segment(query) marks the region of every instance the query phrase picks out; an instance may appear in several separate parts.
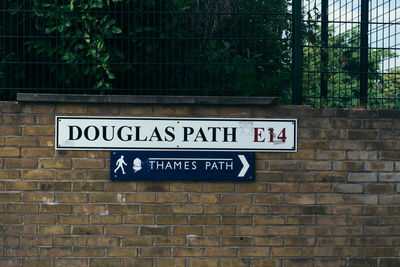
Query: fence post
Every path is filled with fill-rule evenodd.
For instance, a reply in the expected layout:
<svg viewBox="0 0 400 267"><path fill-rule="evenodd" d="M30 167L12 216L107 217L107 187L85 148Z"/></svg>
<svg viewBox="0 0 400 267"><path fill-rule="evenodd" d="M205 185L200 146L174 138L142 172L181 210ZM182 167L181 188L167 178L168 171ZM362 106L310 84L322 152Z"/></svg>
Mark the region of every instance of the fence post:
<svg viewBox="0 0 400 267"><path fill-rule="evenodd" d="M360 45L360 105L365 107L367 106L368 86L368 29L369 17L368 19L369 13L368 0L362 0L361 3L361 14Z"/></svg>
<svg viewBox="0 0 400 267"><path fill-rule="evenodd" d="M321 3L321 62L320 91L320 96L323 97L327 97L328 85L328 74L327 76L328 68L328 0L322 0Z"/></svg>
<svg viewBox="0 0 400 267"><path fill-rule="evenodd" d="M292 90L293 98L293 104L300 105L303 103L302 81L303 71L303 57L302 34L302 0L295 0L291 3L293 3L293 17L292 21L293 29L293 53L292 57L293 71Z"/></svg>

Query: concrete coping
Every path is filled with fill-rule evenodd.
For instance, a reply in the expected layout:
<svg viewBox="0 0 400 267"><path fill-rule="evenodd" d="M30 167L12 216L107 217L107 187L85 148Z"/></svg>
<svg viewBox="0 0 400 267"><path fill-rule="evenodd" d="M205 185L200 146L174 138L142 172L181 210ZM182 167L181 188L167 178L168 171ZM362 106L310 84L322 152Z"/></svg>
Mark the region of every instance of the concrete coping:
<svg viewBox="0 0 400 267"><path fill-rule="evenodd" d="M107 103L114 104L118 103L123 104L190 104L215 105L262 105L271 106L280 104L280 97L235 97L213 96L176 96L144 95L90 95L68 94L50 94L28 93L17 93L17 101L22 102L40 102L47 103L45 102L58 103Z"/></svg>

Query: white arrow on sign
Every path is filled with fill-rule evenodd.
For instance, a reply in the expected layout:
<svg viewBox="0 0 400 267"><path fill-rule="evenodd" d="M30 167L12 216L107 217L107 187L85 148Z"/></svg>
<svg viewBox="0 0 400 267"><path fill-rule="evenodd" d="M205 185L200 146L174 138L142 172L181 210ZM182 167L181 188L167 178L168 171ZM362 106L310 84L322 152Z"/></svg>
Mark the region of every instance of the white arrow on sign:
<svg viewBox="0 0 400 267"><path fill-rule="evenodd" d="M239 174L238 173L238 177L244 177L246 173L250 166L245 156L243 155L238 155L239 158L243 165L243 167Z"/></svg>

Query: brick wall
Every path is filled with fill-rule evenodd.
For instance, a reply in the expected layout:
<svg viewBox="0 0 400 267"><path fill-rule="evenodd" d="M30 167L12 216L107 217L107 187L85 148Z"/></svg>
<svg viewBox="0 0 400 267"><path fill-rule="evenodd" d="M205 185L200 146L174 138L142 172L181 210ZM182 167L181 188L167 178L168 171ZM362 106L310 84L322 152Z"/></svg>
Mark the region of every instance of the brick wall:
<svg viewBox="0 0 400 267"><path fill-rule="evenodd" d="M312 109L308 107L283 107L192 105L171 106L165 105L27 104L11 102L0 102L0 266L91 266L138 266L142 267L163 266L202 267L339 267L400 266L400 173L400 115L400 111L379 110ZM299 118L299 147L297 153L256 153L256 179L255 183L163 182L110 182L109 177L109 152L97 151L54 151L54 121L55 115L76 115L236 117L271 118Z"/></svg>

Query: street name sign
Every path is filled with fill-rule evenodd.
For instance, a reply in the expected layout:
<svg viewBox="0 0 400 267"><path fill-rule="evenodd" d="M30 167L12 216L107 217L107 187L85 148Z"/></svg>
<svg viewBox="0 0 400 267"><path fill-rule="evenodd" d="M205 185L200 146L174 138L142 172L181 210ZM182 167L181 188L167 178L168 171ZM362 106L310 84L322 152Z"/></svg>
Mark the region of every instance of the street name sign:
<svg viewBox="0 0 400 267"><path fill-rule="evenodd" d="M179 180L194 181L198 180L235 181L253 181L255 172L254 167L254 153L248 152L215 152L193 151L118 151L110 151L110 176L112 180Z"/></svg>
<svg viewBox="0 0 400 267"><path fill-rule="evenodd" d="M119 117L64 116L56 116L56 138L55 149L60 150L157 150L180 151L189 150L212 151L237 151L260 152L297 152L297 119L260 119L238 118L192 118L188 117L180 118L149 118L139 117L135 118Z"/></svg>

